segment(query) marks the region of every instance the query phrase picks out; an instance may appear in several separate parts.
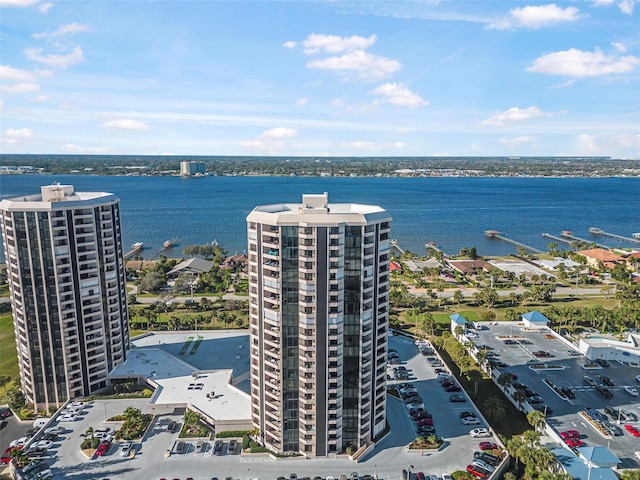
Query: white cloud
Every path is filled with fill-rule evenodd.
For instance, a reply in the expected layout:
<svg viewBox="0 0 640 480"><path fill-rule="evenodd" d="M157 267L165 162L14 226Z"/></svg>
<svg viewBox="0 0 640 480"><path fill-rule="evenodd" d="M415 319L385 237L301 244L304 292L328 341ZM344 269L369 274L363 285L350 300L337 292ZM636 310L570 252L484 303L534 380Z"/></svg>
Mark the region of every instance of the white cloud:
<svg viewBox="0 0 640 480"><path fill-rule="evenodd" d="M612 42L611 44L618 52L623 53L626 51L626 47L623 43L619 42Z"/></svg>
<svg viewBox="0 0 640 480"><path fill-rule="evenodd" d="M398 106L407 107L412 109L424 106L428 106L429 102L425 100L419 95L413 92L403 85L395 83L385 83L375 89L372 93L383 97L385 102Z"/></svg>
<svg viewBox="0 0 640 480"><path fill-rule="evenodd" d="M518 136L520 137L508 138L502 138L498 140L499 143L511 146L515 146L534 142L538 139L534 136Z"/></svg>
<svg viewBox="0 0 640 480"><path fill-rule="evenodd" d="M45 38L52 38L68 34L80 32L89 32L93 31L93 28L87 25L84 25L73 22L73 23L65 25L54 31L49 33L45 32L32 34L32 37L36 39Z"/></svg>
<svg viewBox="0 0 640 480"><path fill-rule="evenodd" d="M593 52L584 51L573 48L565 51L556 52L541 56L535 60L532 65L527 68L527 71L531 72L580 78L622 73L626 73L634 69L640 62L639 58L632 56L607 56L597 49Z"/></svg>
<svg viewBox="0 0 640 480"><path fill-rule="evenodd" d="M48 3L43 3L38 5L38 9L41 13L46 14L53 5L54 4L50 2Z"/></svg>
<svg viewBox="0 0 640 480"><path fill-rule="evenodd" d="M608 7L616 4L621 12L628 15L633 15L634 6L640 2L637 0L591 0L592 4L597 7Z"/></svg>
<svg viewBox="0 0 640 480"><path fill-rule="evenodd" d="M520 28L537 29L563 22L572 22L578 20L580 17L578 9L571 6L563 9L554 4L549 5L529 6L511 9L508 16L492 23L487 27L501 30L506 29Z"/></svg>
<svg viewBox="0 0 640 480"><path fill-rule="evenodd" d="M286 41L282 46L286 48L293 49L297 46L297 42L293 41Z"/></svg>
<svg viewBox="0 0 640 480"><path fill-rule="evenodd" d="M9 85L3 84L0 90L12 93L32 93L40 91L40 87L37 83L27 82L20 82L22 83L11 84L7 84Z"/></svg>
<svg viewBox="0 0 640 480"><path fill-rule="evenodd" d="M311 34L303 41L304 51L307 54L314 54L322 51L328 53L335 54L339 53L365 49L372 45L376 40L376 35L372 35L368 37L364 37L356 35L349 37L342 37L333 35L315 34Z"/></svg>
<svg viewBox="0 0 640 480"><path fill-rule="evenodd" d="M28 81L29 82L35 81L36 77L34 73L26 70L17 69L9 66L4 65L0 65L0 79L3 80L9 79L10 80Z"/></svg>
<svg viewBox="0 0 640 480"><path fill-rule="evenodd" d="M84 60L82 50L79 46L75 46L72 52L66 55L57 55L53 54L43 55L41 54L42 50L41 48L35 48L25 49L24 53L27 59L44 64L52 68L59 69L65 69L73 64Z"/></svg>
<svg viewBox="0 0 640 480"><path fill-rule="evenodd" d="M277 127L270 130L266 131L262 133L261 137L265 139L274 139L291 138L297 136L298 132L296 129L285 127Z"/></svg>
<svg viewBox="0 0 640 480"><path fill-rule="evenodd" d="M137 121L129 119L121 119L105 122L101 127L108 128L116 129L133 130L147 130L149 129L148 125L142 122Z"/></svg>
<svg viewBox="0 0 640 480"><path fill-rule="evenodd" d="M299 132L295 129L287 127L277 127L264 132L256 138L240 142L242 147L254 150L260 150L268 154L275 154L282 150L287 145L282 139L289 139L297 136Z"/></svg>
<svg viewBox="0 0 640 480"><path fill-rule="evenodd" d="M633 14L634 6L637 2L637 0L622 0L618 5L621 12L628 15L632 15Z"/></svg>
<svg viewBox="0 0 640 480"><path fill-rule="evenodd" d="M27 128L23 128L19 129L9 129L5 132L5 136L12 139L29 139L34 137L34 133L31 129Z"/></svg>
<svg viewBox="0 0 640 480"><path fill-rule="evenodd" d="M297 99L295 103L295 106L304 106L308 104L308 98L304 97Z"/></svg>
<svg viewBox="0 0 640 480"><path fill-rule="evenodd" d="M41 94L42 95L37 95L37 96L30 99L29 101L33 103L42 102L44 102L48 100L49 99L47 95Z"/></svg>
<svg viewBox="0 0 640 480"><path fill-rule="evenodd" d="M576 140L576 144L577 152L580 154L594 155L600 152L600 148L597 143L595 137L592 135L587 134L583 134L578 136Z"/></svg>
<svg viewBox="0 0 640 480"><path fill-rule="evenodd" d="M340 56L327 58L323 60L311 61L307 63L307 67L317 69L334 71L348 78L352 73L361 80L370 81L374 81L389 77L401 68L400 62L387 58L377 56L361 50L356 50Z"/></svg>
<svg viewBox="0 0 640 480"><path fill-rule="evenodd" d="M513 107L503 112L498 113L482 121L481 124L487 126L502 126L511 123L523 121L535 118L552 116L555 114L542 112L538 107L532 106L524 109L521 109L517 107Z"/></svg>
<svg viewBox="0 0 640 480"><path fill-rule="evenodd" d="M344 100L343 100L339 98L335 98L330 101L330 105L334 107L343 107L345 104Z"/></svg>
<svg viewBox="0 0 640 480"><path fill-rule="evenodd" d="M36 4L40 1L38 0L0 0L0 7L6 7L4 6L13 7L28 7Z"/></svg>
<svg viewBox="0 0 640 480"><path fill-rule="evenodd" d="M385 150L390 148L395 149L403 149L406 145L404 142L382 143L370 141L353 141L351 142L344 142L339 145L344 148L348 148L357 150L370 151L378 151Z"/></svg>
<svg viewBox="0 0 640 480"><path fill-rule="evenodd" d="M94 154L109 153L109 149L104 147L83 147L72 144L66 144L61 147L61 151L64 153L87 154Z"/></svg>

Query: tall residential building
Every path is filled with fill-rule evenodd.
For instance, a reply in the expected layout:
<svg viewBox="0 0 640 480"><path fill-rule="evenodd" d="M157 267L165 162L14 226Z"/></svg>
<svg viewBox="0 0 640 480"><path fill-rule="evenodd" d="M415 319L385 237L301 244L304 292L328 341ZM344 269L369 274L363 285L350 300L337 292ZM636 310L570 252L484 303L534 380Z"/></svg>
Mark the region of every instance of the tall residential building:
<svg viewBox="0 0 640 480"><path fill-rule="evenodd" d="M22 390L27 400L40 410L59 405L69 399L91 394L107 385L107 376L113 367L124 362L129 343L126 281L122 246L119 199L110 193L76 192L71 185L42 186L40 194L5 199L0 202L0 219L13 315Z"/></svg>
<svg viewBox="0 0 640 480"><path fill-rule="evenodd" d="M205 163L198 161L180 161L180 172L181 176L191 176L199 174L203 175L206 171Z"/></svg>
<svg viewBox="0 0 640 480"><path fill-rule="evenodd" d="M301 204L278 204L258 206L247 217L248 229L252 419L266 447L281 453L294 452L310 456L326 456L370 445L386 426L386 377L388 332L390 235L391 216L380 207L360 204L329 204L327 193L320 195L303 195Z"/></svg>

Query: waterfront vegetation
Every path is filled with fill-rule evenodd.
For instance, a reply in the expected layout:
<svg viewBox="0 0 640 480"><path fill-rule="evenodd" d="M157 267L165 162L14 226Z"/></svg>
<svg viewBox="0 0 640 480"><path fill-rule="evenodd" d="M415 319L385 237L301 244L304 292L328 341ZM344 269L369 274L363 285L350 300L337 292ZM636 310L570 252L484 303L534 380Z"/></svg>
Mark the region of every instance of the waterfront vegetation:
<svg viewBox="0 0 640 480"><path fill-rule="evenodd" d="M0 156L2 165L17 167L27 165L33 167L37 173L54 174L81 173L85 175L150 175L155 176L180 175L180 161L204 161L207 174L218 175L303 176L461 176L529 176L555 177L562 176L583 177L625 175L631 175L640 169L640 160L621 160L604 157L448 157L265 157L217 156L137 156L97 155L34 155L4 154Z"/></svg>

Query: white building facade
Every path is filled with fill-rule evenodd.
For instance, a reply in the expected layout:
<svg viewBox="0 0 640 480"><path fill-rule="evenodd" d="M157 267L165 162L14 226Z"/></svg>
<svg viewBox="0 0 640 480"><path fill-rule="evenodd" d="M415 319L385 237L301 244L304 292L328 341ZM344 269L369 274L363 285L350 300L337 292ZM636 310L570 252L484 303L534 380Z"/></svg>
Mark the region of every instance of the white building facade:
<svg viewBox="0 0 640 480"><path fill-rule="evenodd" d="M247 216L248 232L252 420L265 446L279 453L296 452L310 457L325 456L369 446L386 427L386 380L389 303L390 215L380 207L355 204L329 204L327 193L320 195L303 195L302 204L282 204L258 206Z"/></svg>
<svg viewBox="0 0 640 480"><path fill-rule="evenodd" d="M180 176L191 176L199 174L202 175L206 173L206 167L204 162L196 161L180 161Z"/></svg>
<svg viewBox="0 0 640 480"><path fill-rule="evenodd" d="M5 199L0 202L0 218L12 308L22 391L27 401L40 410L59 406L67 400L87 395L107 386L107 374L117 365L124 362L129 342L126 282L121 233L119 199L110 193L76 192L71 185L42 186L40 194Z"/></svg>

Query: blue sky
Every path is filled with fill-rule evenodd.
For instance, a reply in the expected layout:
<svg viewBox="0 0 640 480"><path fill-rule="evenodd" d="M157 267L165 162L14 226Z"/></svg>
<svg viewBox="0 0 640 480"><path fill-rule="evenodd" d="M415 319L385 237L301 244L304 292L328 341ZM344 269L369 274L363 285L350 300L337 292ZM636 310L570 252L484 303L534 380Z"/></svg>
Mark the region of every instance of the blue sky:
<svg viewBox="0 0 640 480"><path fill-rule="evenodd" d="M611 156L617 158L640 158L640 0L584 0L547 2L493 1L203 1L74 1L0 0L0 144L2 153L63 153L168 155L397 156Z"/></svg>

